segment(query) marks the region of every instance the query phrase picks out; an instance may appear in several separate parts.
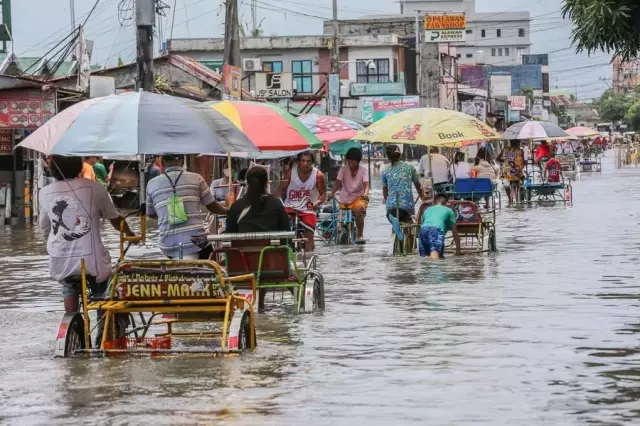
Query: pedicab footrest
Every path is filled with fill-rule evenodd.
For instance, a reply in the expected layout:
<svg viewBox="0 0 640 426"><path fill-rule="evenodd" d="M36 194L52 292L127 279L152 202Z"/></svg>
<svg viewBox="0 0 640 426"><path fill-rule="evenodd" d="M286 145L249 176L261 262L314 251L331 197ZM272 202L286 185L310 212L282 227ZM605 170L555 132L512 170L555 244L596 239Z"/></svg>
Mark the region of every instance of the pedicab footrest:
<svg viewBox="0 0 640 426"><path fill-rule="evenodd" d="M136 338L121 337L121 338L105 342L103 347L105 351L109 356L116 355L120 353L124 354L126 352L148 352L153 356L158 354L157 350L166 351L171 350L172 346L171 336L157 336L159 337Z"/></svg>

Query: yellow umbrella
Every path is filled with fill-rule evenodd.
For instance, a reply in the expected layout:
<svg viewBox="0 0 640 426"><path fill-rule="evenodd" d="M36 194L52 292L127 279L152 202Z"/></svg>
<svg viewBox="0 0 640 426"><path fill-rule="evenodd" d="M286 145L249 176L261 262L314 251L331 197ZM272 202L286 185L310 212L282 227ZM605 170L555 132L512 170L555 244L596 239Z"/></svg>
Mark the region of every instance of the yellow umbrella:
<svg viewBox="0 0 640 426"><path fill-rule="evenodd" d="M360 131L353 139L375 143L413 144L417 145L432 146L458 147L467 145L474 142L492 140L500 140L504 139L497 131L486 124L469 115L456 111L434 108L420 108L406 110L396 114L388 116Z"/></svg>

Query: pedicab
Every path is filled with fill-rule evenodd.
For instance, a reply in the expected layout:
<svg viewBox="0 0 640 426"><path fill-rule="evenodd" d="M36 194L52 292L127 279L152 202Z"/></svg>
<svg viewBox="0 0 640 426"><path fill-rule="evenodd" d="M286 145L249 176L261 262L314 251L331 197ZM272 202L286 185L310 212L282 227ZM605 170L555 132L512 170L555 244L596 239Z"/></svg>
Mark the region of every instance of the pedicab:
<svg viewBox="0 0 640 426"><path fill-rule="evenodd" d="M413 144L428 146L438 146L455 148L483 142L504 139L499 133L486 124L469 115L455 111L436 108L419 108L408 110L383 118L360 132L352 139L376 143ZM413 218L410 222L395 226L392 233L394 254L400 253L408 254L416 251L419 223ZM432 181L430 172L427 180Z"/></svg>
<svg viewBox="0 0 640 426"><path fill-rule="evenodd" d="M255 278L251 274L228 277L217 262L155 259L149 260L126 260L124 244L145 240L145 221L141 220L142 234L138 237L125 237L121 225L120 258L114 267L107 292L101 295L103 289L90 289L83 258L80 262L81 312L64 314L57 333L55 355L62 357L77 355L118 355L123 354L160 356L181 353L212 355L232 354L254 349L256 345L252 298L242 296L234 288L234 282L249 283L250 289L255 289ZM187 154L206 152L256 152L256 148L245 134L218 113L194 101L146 92L131 92L83 101L64 110L35 131L17 146L50 155L86 156L139 155L155 155L164 153ZM96 310L97 320L92 324L89 313ZM144 206L145 191L141 189L141 205ZM95 332L98 338L92 346L91 334ZM144 189L144 173L139 180Z"/></svg>

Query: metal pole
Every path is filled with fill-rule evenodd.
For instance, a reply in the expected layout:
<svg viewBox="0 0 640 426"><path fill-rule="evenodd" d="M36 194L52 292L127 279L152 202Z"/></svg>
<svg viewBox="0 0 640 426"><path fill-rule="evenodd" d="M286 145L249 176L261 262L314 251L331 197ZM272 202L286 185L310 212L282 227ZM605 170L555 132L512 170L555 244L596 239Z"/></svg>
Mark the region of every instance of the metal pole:
<svg viewBox="0 0 640 426"><path fill-rule="evenodd" d="M333 74L338 73L339 71L339 40L338 17L337 0L333 0L333 32L332 55L332 65L331 69Z"/></svg>
<svg viewBox="0 0 640 426"><path fill-rule="evenodd" d="M422 97L420 96L422 93L422 68L420 50L420 18L419 16L420 12L416 10L415 27L415 45L416 65L418 73L417 78L416 90L420 100L420 105L418 106L423 106L421 101Z"/></svg>
<svg viewBox="0 0 640 426"><path fill-rule="evenodd" d="M75 4L74 0L70 0L70 13L71 25L71 29L72 33L76 29L75 22Z"/></svg>

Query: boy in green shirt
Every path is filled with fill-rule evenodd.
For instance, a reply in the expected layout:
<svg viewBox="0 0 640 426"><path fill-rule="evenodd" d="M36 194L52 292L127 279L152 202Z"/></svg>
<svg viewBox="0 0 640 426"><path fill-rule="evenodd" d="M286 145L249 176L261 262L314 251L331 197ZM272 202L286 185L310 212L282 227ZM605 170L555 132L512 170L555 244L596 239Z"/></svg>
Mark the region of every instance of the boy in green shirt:
<svg viewBox="0 0 640 426"><path fill-rule="evenodd" d="M95 157L96 159L94 164L93 165L94 172L96 176L96 180L100 183L106 186L108 183L108 174L106 169L103 163L102 162L102 158L100 157Z"/></svg>
<svg viewBox="0 0 640 426"><path fill-rule="evenodd" d="M444 259L445 234L451 230L453 234L454 242L456 246L456 254L460 254L460 242L456 222L456 217L452 209L446 206L448 199L446 195L442 194L435 195L434 205L430 207L423 213L421 227L419 235L419 248L420 256L425 257L430 256L433 260Z"/></svg>

